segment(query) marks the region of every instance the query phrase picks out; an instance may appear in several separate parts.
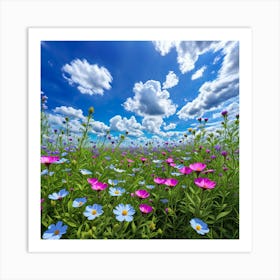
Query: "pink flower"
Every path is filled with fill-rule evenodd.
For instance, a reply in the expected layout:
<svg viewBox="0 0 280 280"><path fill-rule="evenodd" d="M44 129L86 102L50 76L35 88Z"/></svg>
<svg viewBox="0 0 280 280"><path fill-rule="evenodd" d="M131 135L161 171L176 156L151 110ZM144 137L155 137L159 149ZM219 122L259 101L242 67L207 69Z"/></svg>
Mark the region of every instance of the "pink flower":
<svg viewBox="0 0 280 280"><path fill-rule="evenodd" d="M182 168L178 170L181 172L181 173L186 175L191 173L193 170L190 168L185 166Z"/></svg>
<svg viewBox="0 0 280 280"><path fill-rule="evenodd" d="M208 189L212 189L216 186L216 182L214 181L209 180L211 179L205 178L196 178L194 181L194 182L196 185L204 190Z"/></svg>
<svg viewBox="0 0 280 280"><path fill-rule="evenodd" d="M46 165L47 167L48 169L49 167L49 165L55 162L60 160L61 159L57 156L41 156L41 163Z"/></svg>
<svg viewBox="0 0 280 280"><path fill-rule="evenodd" d="M94 183L98 182L98 179L96 178L89 178L87 179L88 183L92 184L96 184Z"/></svg>
<svg viewBox="0 0 280 280"><path fill-rule="evenodd" d="M170 164L174 162L173 158L169 158L165 160L166 162L166 163Z"/></svg>
<svg viewBox="0 0 280 280"><path fill-rule="evenodd" d="M147 190L140 189L140 190L135 191L135 193L139 198L144 199L150 196L149 192L145 191Z"/></svg>
<svg viewBox="0 0 280 280"><path fill-rule="evenodd" d="M133 163L134 161L130 159L127 158L127 160L129 163Z"/></svg>
<svg viewBox="0 0 280 280"><path fill-rule="evenodd" d="M141 212L146 214L152 212L153 211L153 207L149 205L145 204L141 204L140 203L139 208Z"/></svg>
<svg viewBox="0 0 280 280"><path fill-rule="evenodd" d="M206 164L198 162L199 163L194 163L189 165L190 169L192 169L194 171L199 172L203 171L206 167Z"/></svg>
<svg viewBox="0 0 280 280"><path fill-rule="evenodd" d="M140 158L142 162L143 164L146 160L147 162L147 158L142 157Z"/></svg>
<svg viewBox="0 0 280 280"><path fill-rule="evenodd" d="M105 183L99 182L94 183L96 184L92 184L91 188L94 190L101 191L108 187L109 186Z"/></svg>
<svg viewBox="0 0 280 280"><path fill-rule="evenodd" d="M91 185L91 188L94 190L101 191L108 187L109 186L105 183L99 182L97 178L89 178L87 179L88 183L92 184Z"/></svg>
<svg viewBox="0 0 280 280"><path fill-rule="evenodd" d="M169 164L171 167L175 167L177 165L173 162Z"/></svg>
<svg viewBox="0 0 280 280"><path fill-rule="evenodd" d="M154 182L158 184L164 184L166 179L158 177L156 177L155 179L154 177Z"/></svg>
<svg viewBox="0 0 280 280"><path fill-rule="evenodd" d="M168 178L167 180L166 178L164 184L170 187L173 187L177 185L178 184L178 180L172 178Z"/></svg>

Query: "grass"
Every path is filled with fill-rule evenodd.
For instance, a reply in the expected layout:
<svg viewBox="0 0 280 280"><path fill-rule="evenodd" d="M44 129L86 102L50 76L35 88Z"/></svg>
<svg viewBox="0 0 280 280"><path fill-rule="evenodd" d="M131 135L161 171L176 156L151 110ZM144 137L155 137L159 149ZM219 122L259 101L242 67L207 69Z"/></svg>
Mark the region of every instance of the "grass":
<svg viewBox="0 0 280 280"><path fill-rule="evenodd" d="M93 110L90 109L87 121L84 126L84 131L75 144L71 136L71 132L68 126L68 119L65 117L65 128L60 131L51 132L46 115L42 111L42 137L42 146L41 155L58 156L60 161L49 164L42 163L41 188L41 228L42 236L49 228L49 232L53 232L52 237L67 239L239 239L239 232L239 117L233 120L228 120L228 114L223 112L223 121L219 130L215 133L208 132L205 128L207 120L199 120L200 127L196 130L189 129L179 142L166 142L162 147L151 141L142 145L128 145L127 134L121 135L117 143L111 143L109 131L99 143L90 143L88 136ZM135 210L132 221L118 221L113 210L120 204L128 204ZM102 205L102 214L89 221L84 214L87 207L95 204ZM185 175L180 172L180 168L194 163L203 163L207 166L200 172L195 172ZM204 190L195 184L195 178L207 178L216 183L215 188ZM207 233L201 234L191 226L190 221L195 217L207 224ZM178 181L174 187L155 183L153 179L158 178L172 178ZM119 196L111 196L110 188L115 187L110 180L118 180L117 185L126 191ZM49 227L60 221L67 226L67 231L59 236L59 230L55 231ZM99 191L93 189L87 179L95 178L103 184L104 189ZM49 195L56 193L65 188L67 195L58 199L50 199ZM147 198L141 199L134 193L140 189L145 190L150 194ZM151 213L142 213L139 208L141 204L151 205L152 209ZM78 198L86 198L86 202L77 207L73 207L73 201ZM166 162L167 158L171 163Z"/></svg>

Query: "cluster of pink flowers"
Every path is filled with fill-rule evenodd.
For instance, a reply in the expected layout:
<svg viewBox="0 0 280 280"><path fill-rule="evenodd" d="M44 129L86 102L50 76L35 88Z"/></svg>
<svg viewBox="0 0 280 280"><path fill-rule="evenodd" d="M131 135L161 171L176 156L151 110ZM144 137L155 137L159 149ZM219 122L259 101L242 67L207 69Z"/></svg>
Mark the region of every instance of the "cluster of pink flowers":
<svg viewBox="0 0 280 280"><path fill-rule="evenodd" d="M173 187L177 185L178 184L178 180L177 180L173 178L164 178L156 177L155 179L154 177L154 182L159 185L162 184L166 185L170 187Z"/></svg>
<svg viewBox="0 0 280 280"><path fill-rule="evenodd" d="M93 190L100 191L101 191L107 188L108 186L108 184L100 182L99 182L97 178L89 178L87 179L88 183L92 184L91 185L91 187Z"/></svg>

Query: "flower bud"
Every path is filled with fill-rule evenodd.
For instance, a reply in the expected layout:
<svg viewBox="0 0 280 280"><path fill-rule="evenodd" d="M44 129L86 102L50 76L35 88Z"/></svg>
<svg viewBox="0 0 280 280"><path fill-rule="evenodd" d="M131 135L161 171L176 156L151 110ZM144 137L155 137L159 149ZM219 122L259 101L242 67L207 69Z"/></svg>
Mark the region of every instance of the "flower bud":
<svg viewBox="0 0 280 280"><path fill-rule="evenodd" d="M88 111L88 112L90 115L94 113L94 107L90 107Z"/></svg>

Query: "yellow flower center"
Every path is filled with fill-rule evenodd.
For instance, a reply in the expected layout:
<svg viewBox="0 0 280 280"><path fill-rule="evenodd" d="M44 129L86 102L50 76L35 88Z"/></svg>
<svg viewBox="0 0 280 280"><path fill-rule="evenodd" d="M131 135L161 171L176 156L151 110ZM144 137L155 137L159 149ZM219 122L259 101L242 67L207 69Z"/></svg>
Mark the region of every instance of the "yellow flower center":
<svg viewBox="0 0 280 280"><path fill-rule="evenodd" d="M79 204L79 206L82 206L83 204L84 203L80 201Z"/></svg>
<svg viewBox="0 0 280 280"><path fill-rule="evenodd" d="M55 230L54 233L56 235L60 234L59 233L59 230Z"/></svg>
<svg viewBox="0 0 280 280"><path fill-rule="evenodd" d="M199 230L197 231L201 230L201 226L200 225L196 225L196 230Z"/></svg>
<svg viewBox="0 0 280 280"><path fill-rule="evenodd" d="M127 210L123 210L122 213L123 216L125 216L129 213L128 212Z"/></svg>
<svg viewBox="0 0 280 280"><path fill-rule="evenodd" d="M115 191L115 194L119 194L120 193L117 189L117 191Z"/></svg>
<svg viewBox="0 0 280 280"><path fill-rule="evenodd" d="M96 210L92 210L91 214L92 212L92 215L94 215L98 212Z"/></svg>

